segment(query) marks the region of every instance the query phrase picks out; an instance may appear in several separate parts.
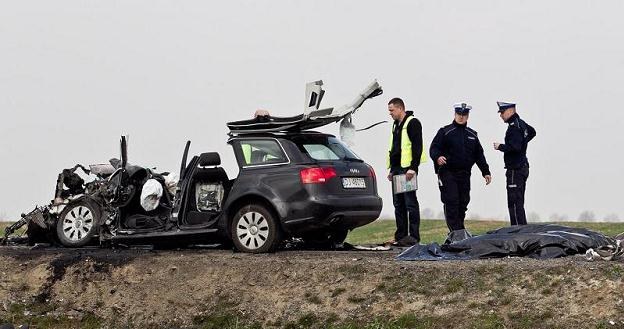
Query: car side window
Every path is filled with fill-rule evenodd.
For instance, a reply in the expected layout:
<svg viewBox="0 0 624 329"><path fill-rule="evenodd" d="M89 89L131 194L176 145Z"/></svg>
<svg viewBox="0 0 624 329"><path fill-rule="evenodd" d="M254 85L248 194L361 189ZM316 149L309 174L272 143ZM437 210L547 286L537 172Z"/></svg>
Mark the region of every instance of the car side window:
<svg viewBox="0 0 624 329"><path fill-rule="evenodd" d="M258 165L282 163L287 162L288 160L277 140L266 140L241 140L239 143L240 149L243 156L243 165Z"/></svg>

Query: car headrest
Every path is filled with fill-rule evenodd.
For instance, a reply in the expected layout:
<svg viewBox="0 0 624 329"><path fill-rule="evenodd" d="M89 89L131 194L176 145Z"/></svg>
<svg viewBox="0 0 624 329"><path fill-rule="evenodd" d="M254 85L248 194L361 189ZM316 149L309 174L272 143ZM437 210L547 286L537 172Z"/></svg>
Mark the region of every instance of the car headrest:
<svg viewBox="0 0 624 329"><path fill-rule="evenodd" d="M221 164L220 155L216 152L208 152L206 153L202 153L200 156L199 162L199 166L203 167L212 166L217 166Z"/></svg>

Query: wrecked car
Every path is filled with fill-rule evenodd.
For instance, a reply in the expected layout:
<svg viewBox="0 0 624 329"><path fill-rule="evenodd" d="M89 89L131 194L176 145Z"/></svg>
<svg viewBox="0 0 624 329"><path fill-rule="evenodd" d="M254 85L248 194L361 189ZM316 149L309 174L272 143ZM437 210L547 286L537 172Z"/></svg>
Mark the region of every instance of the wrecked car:
<svg viewBox="0 0 624 329"><path fill-rule="evenodd" d="M121 159L112 159L109 164L91 166L87 169L80 165L64 170L59 176L54 199L50 205L36 208L7 230L7 234L26 223L30 242L53 240L66 247L80 247L89 244L131 243L137 241L152 243L175 241L187 243L227 243L244 252L258 253L274 251L285 239L293 237L316 243L342 243L350 230L378 219L383 202L378 195L374 170L334 136L309 130L342 120L347 129L351 127L351 116L367 99L380 95L383 91L375 80L351 103L339 108L319 109L323 93L321 80L307 85L304 114L284 119L264 114L253 119L227 123L230 131L227 143L232 146L239 168L239 175L231 180L221 166L220 154L213 152L202 153L187 160L191 141L186 144L182 158L179 179L170 173L159 173L152 169L133 165L128 162L127 137L121 136ZM77 174L78 169L93 178L87 182Z"/></svg>

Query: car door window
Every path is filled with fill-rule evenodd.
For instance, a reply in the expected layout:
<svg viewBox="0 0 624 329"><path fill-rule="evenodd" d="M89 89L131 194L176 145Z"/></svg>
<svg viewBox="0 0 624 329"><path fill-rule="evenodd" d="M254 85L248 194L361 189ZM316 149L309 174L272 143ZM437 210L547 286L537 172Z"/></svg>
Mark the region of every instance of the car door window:
<svg viewBox="0 0 624 329"><path fill-rule="evenodd" d="M274 164L288 162L287 158L278 142L275 140L243 140L239 142L243 157L243 165L255 165Z"/></svg>

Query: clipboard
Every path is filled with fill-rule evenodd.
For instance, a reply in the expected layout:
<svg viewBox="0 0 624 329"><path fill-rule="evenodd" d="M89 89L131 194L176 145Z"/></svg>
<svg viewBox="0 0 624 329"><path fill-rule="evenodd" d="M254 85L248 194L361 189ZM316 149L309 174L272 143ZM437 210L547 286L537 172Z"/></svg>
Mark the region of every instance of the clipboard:
<svg viewBox="0 0 624 329"><path fill-rule="evenodd" d="M393 175L392 178L393 194L398 194L412 191L416 191L418 188L417 175L414 175L411 180L407 180L405 174L401 174L399 175Z"/></svg>

